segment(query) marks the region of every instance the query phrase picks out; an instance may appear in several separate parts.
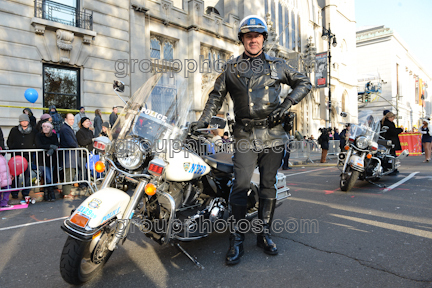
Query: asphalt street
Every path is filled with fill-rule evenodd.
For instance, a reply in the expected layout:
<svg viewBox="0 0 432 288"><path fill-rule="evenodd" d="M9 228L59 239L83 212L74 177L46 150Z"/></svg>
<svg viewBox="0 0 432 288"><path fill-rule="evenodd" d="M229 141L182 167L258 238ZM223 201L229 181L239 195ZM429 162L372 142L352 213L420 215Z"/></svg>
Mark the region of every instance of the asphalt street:
<svg viewBox="0 0 432 288"><path fill-rule="evenodd" d="M169 245L161 246L146 237L137 230L129 234L128 239L112 256L100 274L82 287L319 287L432 287L432 163L422 163L424 157L409 157L403 160L398 176L386 176L378 182L390 188L384 189L363 181L358 180L353 190L348 193L339 190L339 172L336 167L298 166L285 172L292 196L275 211L275 218L286 226L272 236L278 245L279 256L267 256L256 246L255 237L251 232L246 235L245 254L238 265L229 268L223 263L228 246L228 234L214 234L205 239L182 244L183 248L196 258L206 269L199 269L175 247ZM84 199L37 203L25 209L0 212L0 287L70 287L60 276L59 269L60 254L67 236L60 228L61 220Z"/></svg>

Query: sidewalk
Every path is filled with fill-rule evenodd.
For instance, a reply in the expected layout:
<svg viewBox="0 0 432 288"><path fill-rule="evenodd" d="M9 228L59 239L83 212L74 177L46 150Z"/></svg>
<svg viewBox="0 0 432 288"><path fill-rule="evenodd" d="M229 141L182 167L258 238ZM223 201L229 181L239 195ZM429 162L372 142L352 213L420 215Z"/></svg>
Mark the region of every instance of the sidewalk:
<svg viewBox="0 0 432 288"><path fill-rule="evenodd" d="M39 191L39 189L49 189L46 187L42 188L39 188L31 189L29 195L29 196L37 202L42 202L44 193L43 191ZM74 186L71 190L71 194L75 196L77 198L88 195L87 193L87 189L82 189ZM24 198L22 196L21 191L18 196L18 199L13 199L11 194L9 197L9 202L8 200L9 205L16 205L20 204L21 201L24 201ZM61 188L55 189L55 192L56 200L63 200L63 193L62 195L61 185L57 185Z"/></svg>

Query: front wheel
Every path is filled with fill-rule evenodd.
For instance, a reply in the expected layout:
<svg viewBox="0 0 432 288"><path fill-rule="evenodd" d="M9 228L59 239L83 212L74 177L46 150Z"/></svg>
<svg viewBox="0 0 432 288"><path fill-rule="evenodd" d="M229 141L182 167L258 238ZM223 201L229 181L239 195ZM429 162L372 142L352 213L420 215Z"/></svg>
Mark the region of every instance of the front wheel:
<svg viewBox="0 0 432 288"><path fill-rule="evenodd" d="M67 282L74 285L78 285L88 281L94 277L103 267L110 257L113 252L108 249L107 246L113 234L106 231L101 234L100 238L97 237L91 241L86 242L73 238L69 236L64 246L61 257L60 266L61 277Z"/></svg>
<svg viewBox="0 0 432 288"><path fill-rule="evenodd" d="M342 176L340 182L340 186L341 190L347 192L351 190L359 176L360 172L350 169L352 168L347 168L347 173L351 173L350 174L347 178L348 179L342 179Z"/></svg>

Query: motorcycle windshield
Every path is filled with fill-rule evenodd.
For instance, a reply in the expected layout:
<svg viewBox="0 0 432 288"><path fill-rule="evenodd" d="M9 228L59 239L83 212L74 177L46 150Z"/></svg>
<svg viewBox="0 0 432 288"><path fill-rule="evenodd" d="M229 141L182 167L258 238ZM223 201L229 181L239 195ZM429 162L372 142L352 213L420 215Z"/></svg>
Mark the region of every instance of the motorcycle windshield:
<svg viewBox="0 0 432 288"><path fill-rule="evenodd" d="M364 110L360 111L358 116L359 124L355 125L351 128L351 134L350 138L355 139L360 136L366 136L370 141L377 142L379 138L380 126L380 119L374 117L371 110Z"/></svg>
<svg viewBox="0 0 432 288"><path fill-rule="evenodd" d="M145 139L146 145L154 148L156 143L164 139L183 141L187 135L186 125L191 111L192 99L187 92L187 80L179 74L173 73L157 73L147 81L133 94L120 114L118 119L112 128L111 132L114 139L126 139L136 137L141 139Z"/></svg>

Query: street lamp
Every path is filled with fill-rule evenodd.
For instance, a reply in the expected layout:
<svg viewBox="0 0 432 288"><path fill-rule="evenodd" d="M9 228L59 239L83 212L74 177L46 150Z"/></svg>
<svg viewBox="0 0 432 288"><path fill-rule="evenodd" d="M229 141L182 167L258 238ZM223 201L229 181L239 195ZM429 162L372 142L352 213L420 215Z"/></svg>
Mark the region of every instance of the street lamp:
<svg viewBox="0 0 432 288"><path fill-rule="evenodd" d="M336 47L337 45L336 38L335 34L332 33L330 27L330 23L329 25L329 29L325 29L325 27L323 27L322 32L322 39L326 41L327 39L328 43L328 57L329 65L328 63L329 71L329 82L328 80L329 96L328 108L329 110L329 120L328 127L332 126L331 125L331 46Z"/></svg>

